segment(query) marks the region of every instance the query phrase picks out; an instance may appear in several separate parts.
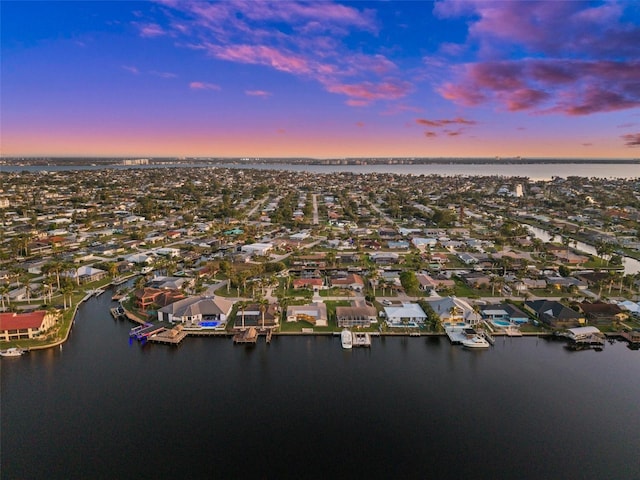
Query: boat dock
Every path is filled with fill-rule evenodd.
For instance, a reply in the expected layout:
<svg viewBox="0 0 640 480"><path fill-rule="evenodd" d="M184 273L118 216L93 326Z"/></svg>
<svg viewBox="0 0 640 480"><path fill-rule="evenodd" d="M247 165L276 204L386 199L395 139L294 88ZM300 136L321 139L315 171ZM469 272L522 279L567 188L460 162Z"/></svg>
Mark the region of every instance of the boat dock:
<svg viewBox="0 0 640 480"><path fill-rule="evenodd" d="M148 341L156 343L160 343L174 345L178 345L186 337L188 333L183 329L182 325L178 325L170 329L163 328L162 330L156 333L149 336Z"/></svg>
<svg viewBox="0 0 640 480"><path fill-rule="evenodd" d="M452 345L462 344L462 342L468 338L467 329L463 327L445 327L445 332L448 337Z"/></svg>
<svg viewBox="0 0 640 480"><path fill-rule="evenodd" d="M116 307L110 308L110 312L114 319L118 319L119 320L125 318L125 313L124 309L120 306Z"/></svg>
<svg viewBox="0 0 640 480"><path fill-rule="evenodd" d="M233 340L234 344L253 344L257 343L258 333L255 327L250 327L249 329L242 331L238 333L233 336Z"/></svg>
<svg viewBox="0 0 640 480"><path fill-rule="evenodd" d="M134 338L139 341L145 341L151 336L166 330L166 328L161 326L155 325L151 323L145 323L145 324L132 328L129 335L132 338Z"/></svg>
<svg viewBox="0 0 640 480"><path fill-rule="evenodd" d="M360 347L371 348L371 337L369 333L363 332L352 332L352 347Z"/></svg>

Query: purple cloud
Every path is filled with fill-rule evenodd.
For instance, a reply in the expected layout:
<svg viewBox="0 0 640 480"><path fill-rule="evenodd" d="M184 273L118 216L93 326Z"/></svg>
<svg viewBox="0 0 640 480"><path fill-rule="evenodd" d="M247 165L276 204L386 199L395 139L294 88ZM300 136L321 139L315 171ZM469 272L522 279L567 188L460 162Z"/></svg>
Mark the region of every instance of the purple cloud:
<svg viewBox="0 0 640 480"><path fill-rule="evenodd" d="M380 52L356 52L345 40L356 31L376 35L379 29L374 10L330 2L266 1L234 0L210 3L197 0L160 0L164 7L161 11L166 17L166 34L176 37L179 45L203 51L213 58L238 63L262 66L317 81L328 92L347 96L346 104L352 106L367 106L379 100L396 100L408 94L413 88L407 81L392 78L398 69L396 64ZM285 25L285 28L273 28L274 23Z"/></svg>
<svg viewBox="0 0 640 480"><path fill-rule="evenodd" d="M626 134L621 136L621 137L624 141L626 146L631 147L636 147L640 146L640 133L637 133L633 134Z"/></svg>
<svg viewBox="0 0 640 480"><path fill-rule="evenodd" d="M222 90L220 86L215 84L197 81L194 81L189 83L189 88L193 90L210 90L217 91Z"/></svg>
<svg viewBox="0 0 640 480"><path fill-rule="evenodd" d="M134 66L124 65L122 65L121 68L135 75L138 75L140 72L138 68Z"/></svg>
<svg viewBox="0 0 640 480"><path fill-rule="evenodd" d="M477 61L454 66L450 82L442 82L438 90L443 97L463 105L472 106L492 102L507 111L531 111L537 113L561 113L569 115L584 115L640 107L640 29L625 20L625 10L631 6L618 3L607 3L600 5L578 2L535 1L519 2L498 2L482 0L446 0L435 4L434 13L445 18L465 16L470 18L467 45L470 51L479 51ZM521 59L523 50L530 56Z"/></svg>
<svg viewBox="0 0 640 480"><path fill-rule="evenodd" d="M249 96L254 96L263 98L267 98L273 95L269 92L262 90L247 90L246 89L245 94Z"/></svg>
<svg viewBox="0 0 640 480"><path fill-rule="evenodd" d="M508 111L533 110L539 113L562 113L570 115L580 115L619 110L640 106L640 61L598 61L542 59L522 59L524 60L491 61L468 64L457 69L458 81L444 84L439 90L443 97L464 105L472 106L491 101L495 101Z"/></svg>

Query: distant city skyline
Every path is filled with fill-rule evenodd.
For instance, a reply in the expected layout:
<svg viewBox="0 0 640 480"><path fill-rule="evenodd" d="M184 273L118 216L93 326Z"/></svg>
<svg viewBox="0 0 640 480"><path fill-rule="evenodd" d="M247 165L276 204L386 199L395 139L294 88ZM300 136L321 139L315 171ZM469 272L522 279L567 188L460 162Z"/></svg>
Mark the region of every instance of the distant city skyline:
<svg viewBox="0 0 640 480"><path fill-rule="evenodd" d="M1 152L2 156L261 157L475 157L640 158L640 2L533 2L446 1L436 2L292 2L230 1L218 2L164 0L153 2L1 2Z"/></svg>

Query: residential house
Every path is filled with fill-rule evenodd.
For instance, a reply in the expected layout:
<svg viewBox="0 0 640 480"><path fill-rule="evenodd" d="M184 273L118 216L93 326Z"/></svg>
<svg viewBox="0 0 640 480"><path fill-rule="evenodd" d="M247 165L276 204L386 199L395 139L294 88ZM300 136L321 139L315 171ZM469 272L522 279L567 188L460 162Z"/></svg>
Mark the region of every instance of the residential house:
<svg viewBox="0 0 640 480"><path fill-rule="evenodd" d="M420 290L425 291L436 291L449 288L455 288L455 281L447 278L441 275L435 276L433 277L427 274L423 273L417 273L416 277L419 283Z"/></svg>
<svg viewBox="0 0 640 480"><path fill-rule="evenodd" d="M160 289L148 287L134 290L133 294L136 307L143 311L153 305L161 308L181 299L185 298L184 294L178 290Z"/></svg>
<svg viewBox="0 0 640 480"><path fill-rule="evenodd" d="M529 323L529 316L524 312L514 305L509 303L499 303L501 304L486 305L480 306L480 312L483 319L488 320L503 320L518 324Z"/></svg>
<svg viewBox="0 0 640 480"><path fill-rule="evenodd" d="M293 322L304 321L318 327L326 327L328 324L328 319L326 305L322 302L315 302L307 305L296 305L288 306L286 316L287 322Z"/></svg>
<svg viewBox="0 0 640 480"><path fill-rule="evenodd" d="M252 327L273 329L279 325L279 315L276 303L262 306L256 303L247 305L243 308L239 307L236 312L234 324L234 329L243 329L248 327Z"/></svg>
<svg viewBox="0 0 640 480"><path fill-rule="evenodd" d="M0 341L11 341L36 338L55 325L57 314L48 312L43 310L39 310L28 313L13 313L15 312L0 313Z"/></svg>
<svg viewBox="0 0 640 480"><path fill-rule="evenodd" d="M594 325L610 325L627 319L629 315L624 311L618 305L614 304L599 302L590 303L586 302L578 304L579 309L584 313L589 324Z"/></svg>
<svg viewBox="0 0 640 480"><path fill-rule="evenodd" d="M364 287L364 281L360 275L352 273L349 273L346 277L332 278L330 281L332 287L344 288L349 289L356 291L362 291Z"/></svg>
<svg viewBox="0 0 640 480"><path fill-rule="evenodd" d="M418 303L405 302L398 306L388 306L384 307L386 317L388 326L393 327L403 327L410 326L414 327L425 323L427 316Z"/></svg>
<svg viewBox="0 0 640 480"><path fill-rule="evenodd" d="M485 289L491 287L491 277L481 272L472 272L467 274L462 275L462 279L464 280L466 284L473 288L480 289Z"/></svg>
<svg viewBox="0 0 640 480"><path fill-rule="evenodd" d="M536 318L543 323L553 328L571 328L584 325L585 321L585 316L556 301L542 300L531 300L525 302L524 306L526 310L536 315Z"/></svg>
<svg viewBox="0 0 640 480"><path fill-rule="evenodd" d="M372 323L377 323L377 310L371 303L363 301L353 301L350 306L340 306L336 307L336 316L338 327L370 327Z"/></svg>
<svg viewBox="0 0 640 480"><path fill-rule="evenodd" d="M293 280L292 284L294 289L300 289L307 288L315 290L321 289L323 285L323 280L320 278L299 278Z"/></svg>
<svg viewBox="0 0 640 480"><path fill-rule="evenodd" d="M479 323L481 317L468 302L460 298L453 296L449 296L428 302L429 304L440 319L443 324L454 324L462 322L472 325Z"/></svg>
<svg viewBox="0 0 640 480"><path fill-rule="evenodd" d="M256 255L263 256L268 254L274 247L272 243L255 243L251 244L241 246L241 251L252 255Z"/></svg>
<svg viewBox="0 0 640 480"><path fill-rule="evenodd" d="M224 330L228 317L231 312L233 305L231 301L219 296L207 297L199 296L197 297L183 298L163 307L158 310L158 319L161 321L167 321L173 323L181 323L188 327L205 326L209 326Z"/></svg>

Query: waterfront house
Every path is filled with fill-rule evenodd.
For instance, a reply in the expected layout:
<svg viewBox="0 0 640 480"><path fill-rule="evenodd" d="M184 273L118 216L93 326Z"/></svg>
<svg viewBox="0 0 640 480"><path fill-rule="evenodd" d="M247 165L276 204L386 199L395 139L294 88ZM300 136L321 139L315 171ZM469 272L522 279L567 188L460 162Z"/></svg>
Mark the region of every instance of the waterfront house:
<svg viewBox="0 0 640 480"><path fill-rule="evenodd" d="M55 325L57 314L48 312L43 310L40 310L28 313L13 313L15 312L0 313L0 341L11 341L36 338Z"/></svg>
<svg viewBox="0 0 640 480"><path fill-rule="evenodd" d="M571 328L583 325L586 321L584 315L577 312L556 301L542 300L531 300L525 302L524 306L526 310L534 314L539 321L553 328Z"/></svg>
<svg viewBox="0 0 640 480"><path fill-rule="evenodd" d="M584 313L589 324L594 325L609 325L623 321L628 318L628 314L623 311L618 305L614 304L599 302L590 303L586 302L578 304L578 308Z"/></svg>
<svg viewBox="0 0 640 480"><path fill-rule="evenodd" d="M74 279L78 284L82 284L87 283L98 281L102 279L107 276L108 272L100 269L94 268L90 266L82 266L75 270L68 271L63 273L62 275Z"/></svg>
<svg viewBox="0 0 640 480"><path fill-rule="evenodd" d="M210 326L217 329L224 329L226 325L227 319L233 307L233 302L222 297L218 296L209 297L203 296L196 297L184 298L163 307L158 310L158 319L161 321L167 321L173 323L181 323L188 327L200 326L205 322L206 326Z"/></svg>
<svg viewBox="0 0 640 480"><path fill-rule="evenodd" d="M427 316L419 304L410 302L405 302L398 306L388 306L384 308L388 326L393 327L417 326L425 323Z"/></svg>
<svg viewBox="0 0 640 480"><path fill-rule="evenodd" d="M429 302L429 304L437 315L440 317L440 321L444 324L454 324L463 322L467 324L474 325L478 323L481 317L468 302L460 298L453 296L441 298Z"/></svg>
<svg viewBox="0 0 640 480"><path fill-rule="evenodd" d="M234 325L234 329L242 329L248 327L252 327L272 329L278 326L280 322L276 303L261 306L260 304L255 303L246 305L244 308L240 307L236 310Z"/></svg>
<svg viewBox="0 0 640 480"><path fill-rule="evenodd" d="M377 310L371 303L363 301L353 301L350 306L340 306L336 307L336 316L338 327L353 327L357 326L366 327L370 327L372 323L377 323Z"/></svg>
<svg viewBox="0 0 640 480"><path fill-rule="evenodd" d="M501 303L499 304L493 304L480 306L480 312L483 319L488 320L500 320L509 321L513 323L520 324L529 322L529 316L524 312L514 305L509 303Z"/></svg>
<svg viewBox="0 0 640 480"><path fill-rule="evenodd" d="M133 294L136 307L143 311L145 311L150 306L155 305L159 307L163 307L181 299L185 298L183 293L179 290L171 289L160 289L148 287L140 289L136 289Z"/></svg>
<svg viewBox="0 0 640 480"><path fill-rule="evenodd" d="M314 302L314 303L303 305L296 305L288 306L287 309L286 316L287 322L293 322L304 321L312 325L320 327L324 327L328 325L327 306L322 302Z"/></svg>

